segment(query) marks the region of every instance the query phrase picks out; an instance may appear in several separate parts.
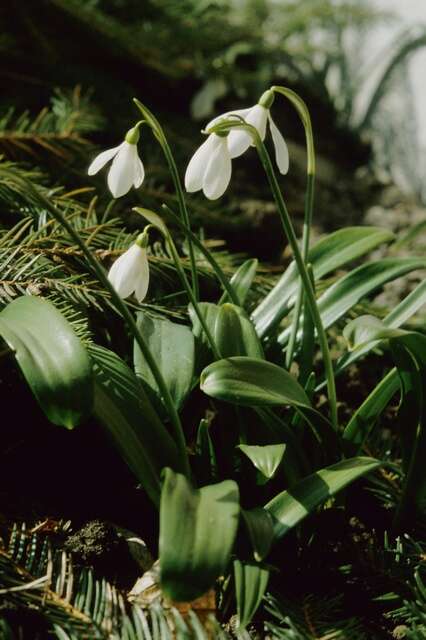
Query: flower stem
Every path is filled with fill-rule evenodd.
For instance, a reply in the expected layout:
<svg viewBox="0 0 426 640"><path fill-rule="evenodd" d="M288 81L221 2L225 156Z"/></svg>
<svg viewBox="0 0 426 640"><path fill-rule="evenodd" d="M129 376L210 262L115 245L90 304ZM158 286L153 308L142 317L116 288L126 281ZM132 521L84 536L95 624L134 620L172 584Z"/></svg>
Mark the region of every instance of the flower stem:
<svg viewBox="0 0 426 640"><path fill-rule="evenodd" d="M269 155L264 145L258 135L255 140L260 159L267 175L272 192L277 205L285 233L292 250L299 272L302 282L306 299L317 333L323 357L330 409L330 414L333 427L337 430L338 426L337 411L337 401L333 367L328 344L326 333L323 326L320 313L317 304L313 287L304 261L297 240L288 211L281 193Z"/></svg>
<svg viewBox="0 0 426 640"><path fill-rule="evenodd" d="M303 232L302 243L302 255L305 265L307 264L310 238L310 231L312 220L314 196L314 188L316 168L314 139L313 134L312 124L309 111L304 101L293 90L280 86L274 86L270 89L275 93L279 93L291 102L298 114L304 128L305 134L307 154L307 181L305 202ZM286 354L286 366L289 368L293 360L301 314L303 305L304 292L302 283L301 283L298 294L293 315L293 320L292 327Z"/></svg>
<svg viewBox="0 0 426 640"><path fill-rule="evenodd" d="M177 411L165 381L131 313L110 282L102 266L95 257L77 232L62 213L46 198L34 188L30 182L23 178L12 175L13 180L18 181L33 195L40 205L49 211L52 216L67 232L81 250L100 282L110 294L112 300L124 319L130 331L138 345L151 370L165 403L174 433L175 441L181 457L184 473L189 476L190 470L183 428Z"/></svg>
<svg viewBox="0 0 426 640"><path fill-rule="evenodd" d="M151 128L162 149L168 165L171 174L175 189L181 218L187 228L190 229L190 221L183 190L178 171L173 155L161 125L149 109L135 98L133 100ZM196 300L199 301L199 283L194 249L192 239L188 234L187 236L192 277L193 294Z"/></svg>
<svg viewBox="0 0 426 640"><path fill-rule="evenodd" d="M217 348L216 344L207 324L188 281L188 279L182 267L176 246L168 230L166 234L164 234L175 264L183 285L186 291L203 330L209 343L214 356L216 360L220 360L221 356Z"/></svg>
<svg viewBox="0 0 426 640"><path fill-rule="evenodd" d="M240 306L239 300L232 285L216 260L208 250L204 246L197 236L187 227L167 205L163 204L162 206L172 218L186 233L192 240L194 244L210 264L224 290L227 294L233 304Z"/></svg>

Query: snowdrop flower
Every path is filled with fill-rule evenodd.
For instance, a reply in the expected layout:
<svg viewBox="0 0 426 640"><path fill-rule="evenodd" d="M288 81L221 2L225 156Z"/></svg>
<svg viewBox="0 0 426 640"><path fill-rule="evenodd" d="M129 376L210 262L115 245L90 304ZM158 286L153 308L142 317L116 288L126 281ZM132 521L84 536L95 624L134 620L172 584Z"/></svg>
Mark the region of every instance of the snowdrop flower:
<svg viewBox="0 0 426 640"><path fill-rule="evenodd" d="M270 108L274 100L274 91L268 90L261 97L258 103L253 107L246 109L228 112L215 118L207 125L207 129L216 124L222 119L236 115L244 119L246 123L252 125L257 130L262 141L264 140L268 124L275 150L276 163L281 174L285 175L288 171L289 165L289 155L286 143L282 135L272 119L270 112ZM241 156L248 149L250 145L254 146L252 138L249 132L242 130L234 129L229 133L228 142L228 147L231 159Z"/></svg>
<svg viewBox="0 0 426 640"><path fill-rule="evenodd" d="M100 153L93 161L89 167L88 174L93 175L103 168L110 160L113 160L108 175L108 186L114 198L120 197L124 195L130 190L133 185L136 188L140 187L144 178L144 168L137 151L137 144L139 140L139 128L141 123L137 123L136 126L129 130L125 137L125 140L118 146Z"/></svg>
<svg viewBox="0 0 426 640"><path fill-rule="evenodd" d="M228 146L228 136L219 135L212 133L198 149L193 156L188 165L185 176L185 187L188 192L195 192L202 189L207 198L213 200L219 198L225 191L229 183L231 176L231 158Z"/></svg>
<svg viewBox="0 0 426 640"><path fill-rule="evenodd" d="M147 253L148 237L148 233L145 231L138 236L134 244L122 255L113 264L108 274L108 278L119 296L124 299L128 297L134 292L135 296L139 303L143 301L147 293L149 282L149 269Z"/></svg>

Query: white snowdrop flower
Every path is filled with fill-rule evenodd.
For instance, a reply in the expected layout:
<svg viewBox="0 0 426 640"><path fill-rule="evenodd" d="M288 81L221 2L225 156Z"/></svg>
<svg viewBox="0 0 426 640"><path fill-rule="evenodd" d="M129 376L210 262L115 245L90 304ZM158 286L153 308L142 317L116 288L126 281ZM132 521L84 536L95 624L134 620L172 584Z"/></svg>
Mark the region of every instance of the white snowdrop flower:
<svg viewBox="0 0 426 640"><path fill-rule="evenodd" d="M146 296L149 283L149 268L147 252L148 237L148 233L146 232L140 234L133 245L122 255L113 264L108 274L108 278L119 296L124 299L128 297L134 292L138 302L142 302Z"/></svg>
<svg viewBox="0 0 426 640"><path fill-rule="evenodd" d="M108 186L114 198L118 198L124 195L130 190L133 185L136 188L140 187L144 178L144 167L138 155L137 146L139 139L139 130L140 122L137 125L128 131L123 142L118 146L100 153L93 161L89 167L88 174L93 175L103 168L110 160L113 160L108 175Z"/></svg>
<svg viewBox="0 0 426 640"><path fill-rule="evenodd" d="M270 111L274 98L274 91L268 90L261 97L258 103L250 108L228 112L217 117L208 124L206 128L208 129L221 120L234 115L242 117L246 123L251 125L257 130L262 141L264 140L268 124L274 145L276 162L280 173L284 175L288 172L289 166L289 155L287 145L282 135L271 117ZM229 133L228 140L228 147L231 159L241 156L248 149L250 145L254 146L252 138L249 132L242 130L234 129Z"/></svg>
<svg viewBox="0 0 426 640"><path fill-rule="evenodd" d="M232 168L231 162L231 158L228 147L227 136L223 136L212 133L198 149L191 159L188 165L185 176L185 187L188 192L195 192L202 189L207 198L213 200L218 198L223 195L230 181Z"/></svg>

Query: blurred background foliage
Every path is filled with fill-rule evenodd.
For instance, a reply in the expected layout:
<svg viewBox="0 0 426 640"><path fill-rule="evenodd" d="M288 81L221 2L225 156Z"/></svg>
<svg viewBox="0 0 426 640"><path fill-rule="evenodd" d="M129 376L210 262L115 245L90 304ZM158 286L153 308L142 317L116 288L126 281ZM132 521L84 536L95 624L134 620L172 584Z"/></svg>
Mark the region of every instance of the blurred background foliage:
<svg viewBox="0 0 426 640"><path fill-rule="evenodd" d="M130 100L135 94L156 112L165 126L182 169L201 138L198 131L213 114L254 103L269 84L286 84L299 91L311 108L319 156L316 222L322 230L361 220L364 212L391 179L419 198L422 194L422 175L412 95L405 66L411 54L426 44L426 29L405 30L380 57L385 67L375 86L365 88L378 61L369 59L368 39L374 37L375 28L393 19L389 13L377 10L370 0L57 0L13 1L0 7L1 24L0 50L4 63L0 72L0 149L6 159L33 163L47 171L54 181L72 188L92 184L83 174L94 151L89 145L114 146L137 117ZM273 210L262 180L253 181L257 166L254 154L236 166L233 188L219 206L194 198L194 217L229 242L231 249L252 251L254 241L261 258L272 259L277 253ZM292 166L286 182L287 198L295 218L302 216L305 154L302 129L291 108L280 101L273 114L290 143ZM149 172L142 194L129 196L151 206L163 201L169 184L159 149L144 135L141 151ZM242 247L241 230L247 233Z"/></svg>

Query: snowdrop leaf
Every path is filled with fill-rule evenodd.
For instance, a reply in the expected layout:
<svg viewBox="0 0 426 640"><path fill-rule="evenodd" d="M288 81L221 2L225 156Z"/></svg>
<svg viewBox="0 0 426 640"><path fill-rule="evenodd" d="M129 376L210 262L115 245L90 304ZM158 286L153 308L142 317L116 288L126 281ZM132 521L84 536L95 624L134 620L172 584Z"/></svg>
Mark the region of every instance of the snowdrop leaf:
<svg viewBox="0 0 426 640"><path fill-rule="evenodd" d="M263 475L267 479L271 479L275 474L281 462L285 452L286 446L285 444L277 444L260 446L240 444L238 447L250 460L253 464Z"/></svg>
<svg viewBox="0 0 426 640"><path fill-rule="evenodd" d="M277 365L263 360L246 357L230 357L213 363L203 370L200 381L200 387L209 396L244 406L276 406L285 405L310 407L310 402L304 390L292 375Z"/></svg>
<svg viewBox="0 0 426 640"><path fill-rule="evenodd" d="M268 554L274 540L274 531L272 518L270 513L262 507L248 510L241 509L242 521L246 528L253 548L254 560L261 562Z"/></svg>
<svg viewBox="0 0 426 640"><path fill-rule="evenodd" d="M257 610L264 596L269 580L270 571L267 567L263 567L259 564L243 562L235 559L234 564L235 591L237 600L238 626L238 630L241 631L249 624Z"/></svg>
<svg viewBox="0 0 426 640"><path fill-rule="evenodd" d="M161 485L160 481L162 469L168 465L179 471L181 467L176 446L171 436L153 408L139 380L125 362L114 353L102 347L90 345L90 354L93 364L95 383L95 393L94 414L107 431L112 441L131 470L142 485L153 502L158 506L160 499Z"/></svg>
<svg viewBox="0 0 426 640"><path fill-rule="evenodd" d="M197 489L193 487L185 476L166 468L164 474L160 510L160 533L159 546L161 581L162 589L166 596L177 601L190 601L200 596L213 586L216 579L226 571L229 562L237 531L239 519L239 493L237 484L230 480Z"/></svg>
<svg viewBox="0 0 426 640"><path fill-rule="evenodd" d="M137 315L137 325L144 337L169 390L177 409L181 407L191 388L194 372L195 348L194 337L190 329L184 325L178 324L164 318L154 317L140 311ZM159 390L154 377L138 345L134 341L134 366L136 374L151 391L154 395L160 398Z"/></svg>
<svg viewBox="0 0 426 640"><path fill-rule="evenodd" d="M309 261L312 265L315 279L317 280L347 263L367 253L380 244L391 241L395 236L390 231L376 227L349 227L335 232L320 240L309 252ZM296 266L293 261L275 286L253 312L252 318L258 334L261 338L271 332L289 312L294 304L295 296L298 286L298 276Z"/></svg>
<svg viewBox="0 0 426 640"><path fill-rule="evenodd" d="M91 411L93 402L93 383L90 359L85 349L69 323L50 302L36 297L24 296L13 301L0 312L0 334L15 354L16 360L31 390L48 419L54 424L71 429L88 417Z"/></svg>
<svg viewBox="0 0 426 640"><path fill-rule="evenodd" d="M244 310L237 306L230 303L219 305L211 303L200 303L199 308L207 324L220 354L224 357L238 355L245 355L256 358L263 358L263 351L260 341L252 324ZM199 350L199 361L202 367L209 361L208 344L205 338L199 321L192 306L190 305L189 312L193 325L193 332L202 344Z"/></svg>
<svg viewBox="0 0 426 640"><path fill-rule="evenodd" d="M257 271L258 263L258 259L249 259L242 264L233 275L230 281L230 283L238 299L240 305L243 306L244 304ZM218 304L222 304L228 301L228 295L225 291Z"/></svg>
<svg viewBox="0 0 426 640"><path fill-rule="evenodd" d="M319 505L357 479L379 467L381 462L373 458L363 457L354 457L340 462L320 470L298 482L290 489L282 492L265 505L265 509L272 515L275 538L279 539L303 520L306 516L314 511Z"/></svg>
<svg viewBox="0 0 426 640"><path fill-rule="evenodd" d="M386 283L413 271L426 268L426 258L387 258L362 265L350 272L326 290L318 299L318 305L324 328L328 328L344 315L363 298L374 293ZM281 344L286 344L289 338L290 330L286 330L280 334L278 339Z"/></svg>

